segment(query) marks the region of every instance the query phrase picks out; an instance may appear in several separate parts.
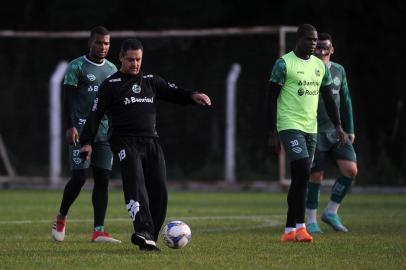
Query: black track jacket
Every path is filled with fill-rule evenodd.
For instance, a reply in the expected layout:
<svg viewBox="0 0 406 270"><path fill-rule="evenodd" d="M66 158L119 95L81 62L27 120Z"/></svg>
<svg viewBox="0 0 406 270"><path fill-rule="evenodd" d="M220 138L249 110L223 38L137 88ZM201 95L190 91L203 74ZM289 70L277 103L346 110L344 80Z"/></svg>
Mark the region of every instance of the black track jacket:
<svg viewBox="0 0 406 270"><path fill-rule="evenodd" d="M81 145L90 144L97 132L101 118L105 113L110 117L112 124L112 136L149 137L158 137L156 129L156 100L158 99L180 104L190 104L194 103L191 96L194 92L179 87L166 81L161 77L153 75L145 75L141 72L136 75L129 75L118 71L104 81L101 85L92 107L85 126L80 138Z"/></svg>

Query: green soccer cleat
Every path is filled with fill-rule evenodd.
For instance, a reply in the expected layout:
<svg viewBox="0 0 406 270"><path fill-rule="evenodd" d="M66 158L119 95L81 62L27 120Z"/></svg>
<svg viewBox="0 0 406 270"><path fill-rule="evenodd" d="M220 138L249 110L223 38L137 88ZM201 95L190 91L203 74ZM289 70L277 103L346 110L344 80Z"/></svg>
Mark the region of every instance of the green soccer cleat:
<svg viewBox="0 0 406 270"><path fill-rule="evenodd" d="M325 210L322 215L321 220L332 227L335 231L340 232L348 232L348 229L342 224L340 219L338 215L333 213L329 213Z"/></svg>
<svg viewBox="0 0 406 270"><path fill-rule="evenodd" d="M319 234L323 233L323 232L318 224L319 223L310 223L308 224L307 225L307 231L311 234Z"/></svg>

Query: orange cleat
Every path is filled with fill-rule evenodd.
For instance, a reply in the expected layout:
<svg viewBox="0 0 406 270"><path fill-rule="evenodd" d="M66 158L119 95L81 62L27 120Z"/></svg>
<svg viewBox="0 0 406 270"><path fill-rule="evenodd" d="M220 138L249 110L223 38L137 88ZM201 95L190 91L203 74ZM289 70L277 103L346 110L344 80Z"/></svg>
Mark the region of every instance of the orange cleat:
<svg viewBox="0 0 406 270"><path fill-rule="evenodd" d="M301 242L313 242L313 238L312 237L307 231L305 227L303 227L296 230L296 235L295 237L296 241Z"/></svg>
<svg viewBox="0 0 406 270"><path fill-rule="evenodd" d="M284 233L281 238L281 242L295 242L296 240L296 231L292 231L288 233Z"/></svg>

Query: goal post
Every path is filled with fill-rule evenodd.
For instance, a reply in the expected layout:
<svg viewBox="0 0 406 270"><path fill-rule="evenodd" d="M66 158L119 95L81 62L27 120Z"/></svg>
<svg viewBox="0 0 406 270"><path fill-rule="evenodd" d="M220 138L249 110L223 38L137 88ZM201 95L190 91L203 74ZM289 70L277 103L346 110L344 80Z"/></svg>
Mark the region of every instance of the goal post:
<svg viewBox="0 0 406 270"><path fill-rule="evenodd" d="M162 39L167 42L167 38L180 38L184 39L193 38L219 38L274 35L278 41L279 50L277 54L282 56L289 48L289 34L297 31L297 27L293 26L255 26L253 27L237 27L221 28L199 29L181 29L146 31L133 31L129 30L121 31L110 31L110 37L120 39L133 37L142 38L147 40L152 39ZM49 93L50 104L49 111L49 175L50 183L55 185L60 182L62 169L62 157L61 149L63 133L61 129L61 94L60 89L62 77L67 65L67 62L60 62L49 81L50 92ZM230 110L232 114L228 115L228 122L224 129L224 138L226 141L224 145L224 155L228 155L224 159L223 178L228 182L234 182L236 178L236 155L238 155L236 148L237 140L232 139L228 140L237 136L237 121L233 120L237 113L236 108ZM89 31L26 31L0 30L0 39L11 39L15 40L24 39L42 39L57 40L64 39L66 40L85 39L89 37ZM278 177L280 182L286 179L286 168L284 152L279 156ZM229 95L225 94L226 102L222 104L231 104L235 101L229 99L236 99L237 92ZM236 90L240 89L239 85L240 81L236 79L231 83ZM240 63L240 69L246 71L244 63ZM254 49L250 48L255 53L262 54ZM267 61L272 61L277 59L270 59ZM226 94L227 85L224 90Z"/></svg>
<svg viewBox="0 0 406 270"><path fill-rule="evenodd" d="M64 61L59 62L50 78L49 87L49 136L50 140L49 153L49 169L50 183L52 186L56 186L61 183L62 160L62 150L61 152L63 135L62 128L62 110L61 112L62 104L62 95L61 84L66 70L68 66L68 62Z"/></svg>

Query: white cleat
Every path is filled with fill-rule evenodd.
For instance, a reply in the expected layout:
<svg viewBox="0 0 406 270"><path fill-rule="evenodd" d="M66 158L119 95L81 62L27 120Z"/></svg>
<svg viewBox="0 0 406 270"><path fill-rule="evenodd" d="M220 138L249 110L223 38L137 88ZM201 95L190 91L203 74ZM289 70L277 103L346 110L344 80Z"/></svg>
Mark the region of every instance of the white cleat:
<svg viewBox="0 0 406 270"><path fill-rule="evenodd" d="M52 239L56 241L60 242L64 241L65 236L66 220L67 222L66 218L64 219L59 218L59 216L57 216L53 224L52 231Z"/></svg>

